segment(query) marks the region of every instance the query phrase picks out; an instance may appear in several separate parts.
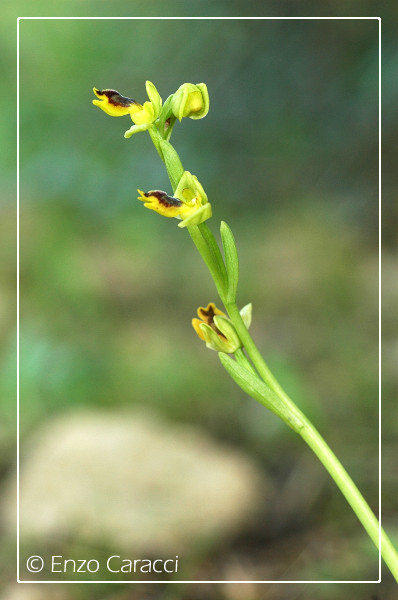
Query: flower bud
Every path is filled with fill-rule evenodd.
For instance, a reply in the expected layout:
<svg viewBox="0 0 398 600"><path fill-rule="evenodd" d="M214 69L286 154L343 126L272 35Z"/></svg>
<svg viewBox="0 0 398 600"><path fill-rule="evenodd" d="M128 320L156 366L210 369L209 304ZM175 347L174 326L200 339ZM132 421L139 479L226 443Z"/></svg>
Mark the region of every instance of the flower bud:
<svg viewBox="0 0 398 600"><path fill-rule="evenodd" d="M209 110L209 97L206 84L202 83L197 84L185 83L174 93L171 102L171 108L174 115L181 121L183 117L188 117L192 119L199 119L205 117Z"/></svg>

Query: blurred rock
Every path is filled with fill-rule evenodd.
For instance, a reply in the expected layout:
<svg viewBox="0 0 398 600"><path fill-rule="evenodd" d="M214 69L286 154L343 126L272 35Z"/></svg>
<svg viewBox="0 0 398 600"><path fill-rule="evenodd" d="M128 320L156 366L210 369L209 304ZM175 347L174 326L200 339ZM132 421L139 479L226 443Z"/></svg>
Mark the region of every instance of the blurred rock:
<svg viewBox="0 0 398 600"><path fill-rule="evenodd" d="M0 600L70 600L75 597L66 590L62 590L59 585L55 584L51 585L52 584L23 584L25 585L18 584L14 584L5 589L0 596Z"/></svg>
<svg viewBox="0 0 398 600"><path fill-rule="evenodd" d="M77 541L90 544L110 544L118 550L133 550L138 553L180 553L188 548L233 534L249 520L264 497L264 477L244 455L211 439L203 432L190 426L173 424L147 413L92 412L75 413L47 422L24 447L21 463L20 490L21 534L32 539ZM15 482L9 482L5 502L6 525L14 522L15 504Z"/></svg>

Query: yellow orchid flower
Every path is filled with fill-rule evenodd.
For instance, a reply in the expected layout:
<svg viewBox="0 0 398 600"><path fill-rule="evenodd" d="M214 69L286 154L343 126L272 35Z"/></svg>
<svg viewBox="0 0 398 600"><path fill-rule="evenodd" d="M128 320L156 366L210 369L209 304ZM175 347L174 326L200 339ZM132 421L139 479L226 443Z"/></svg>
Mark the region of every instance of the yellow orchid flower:
<svg viewBox="0 0 398 600"><path fill-rule="evenodd" d="M147 101L142 105L131 98L123 96L114 89L103 89L93 88L94 93L98 99L92 101L94 105L99 107L107 114L111 116L123 116L129 114L135 125L125 132L125 137L128 138L137 132L146 130L160 115L162 104L162 100L155 87L151 82L147 81L146 86L147 93L150 101Z"/></svg>
<svg viewBox="0 0 398 600"><path fill-rule="evenodd" d="M211 302L205 307L199 307L197 313L199 318L192 319L192 325L196 332L199 338L206 342L207 347L218 352L222 352L232 354L243 346L231 320ZM247 304L240 312L247 328L250 326L251 318L251 304Z"/></svg>
<svg viewBox="0 0 398 600"><path fill-rule="evenodd" d="M211 206L203 189L197 178L187 171L185 171L175 191L175 196L168 196L167 193L161 190L156 190L145 192L138 190L139 194L138 200L144 202L144 206L166 217L175 217L181 220L178 226L181 228L199 224L211 217L212 213Z"/></svg>

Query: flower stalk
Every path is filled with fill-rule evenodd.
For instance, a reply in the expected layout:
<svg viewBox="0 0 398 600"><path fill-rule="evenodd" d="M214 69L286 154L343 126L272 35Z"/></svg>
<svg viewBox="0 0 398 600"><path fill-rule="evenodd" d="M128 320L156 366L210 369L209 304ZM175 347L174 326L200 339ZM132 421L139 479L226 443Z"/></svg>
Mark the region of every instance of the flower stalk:
<svg viewBox="0 0 398 600"><path fill-rule="evenodd" d="M211 217L211 208L205 192L195 176L184 170L179 156L170 142L171 133L176 122L185 118L202 119L209 111L209 97L205 84L184 84L163 103L154 85L147 81L146 87L149 100L142 105L131 99L120 95L114 90L93 90L99 99L92 102L112 116L130 115L135 124L124 136L129 137L137 132L147 130L160 157L164 163L170 180L173 196L159 190L152 192L140 192L139 199L144 201L146 206L165 216L180 218L179 228L186 227L195 245L211 275L228 317L212 304L198 310L199 319L192 320L195 330L208 347L218 351L221 363L240 388L279 417L304 440L327 470L352 508L376 547L381 549L381 555L394 577L398 582L398 553L359 490L340 462L315 427L285 392L268 367L247 329L251 318L251 304L240 311L235 303L239 276L239 262L234 236L226 223L222 222L220 227L223 255L213 234L205 221Z"/></svg>

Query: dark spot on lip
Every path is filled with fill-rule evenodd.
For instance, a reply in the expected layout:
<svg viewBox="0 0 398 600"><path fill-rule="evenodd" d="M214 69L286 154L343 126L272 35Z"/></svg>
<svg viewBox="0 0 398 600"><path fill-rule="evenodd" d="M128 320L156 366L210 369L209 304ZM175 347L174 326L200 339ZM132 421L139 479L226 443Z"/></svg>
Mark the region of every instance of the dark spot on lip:
<svg viewBox="0 0 398 600"><path fill-rule="evenodd" d="M164 205L166 207L179 207L182 205L182 201L174 197L171 197L166 194L166 192L159 190L156 190L148 192L143 195L148 198L154 196L158 200L160 204Z"/></svg>
<svg viewBox="0 0 398 600"><path fill-rule="evenodd" d="M120 93L115 90L111 89L106 89L102 90L98 90L99 95L105 95L108 99L109 103L117 106L128 107L134 104L138 104L134 99L122 96Z"/></svg>

